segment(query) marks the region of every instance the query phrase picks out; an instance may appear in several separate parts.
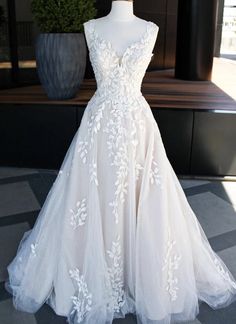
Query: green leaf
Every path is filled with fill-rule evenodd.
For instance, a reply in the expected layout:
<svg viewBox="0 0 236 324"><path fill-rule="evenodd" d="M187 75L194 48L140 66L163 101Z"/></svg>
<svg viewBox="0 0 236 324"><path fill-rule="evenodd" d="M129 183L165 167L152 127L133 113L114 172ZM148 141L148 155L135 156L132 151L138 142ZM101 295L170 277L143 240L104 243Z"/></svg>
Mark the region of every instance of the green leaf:
<svg viewBox="0 0 236 324"><path fill-rule="evenodd" d="M97 10L95 6L95 0L31 0L31 9L34 17L41 31L41 32L52 33L78 33L83 32L83 23L95 17L97 13Z"/></svg>

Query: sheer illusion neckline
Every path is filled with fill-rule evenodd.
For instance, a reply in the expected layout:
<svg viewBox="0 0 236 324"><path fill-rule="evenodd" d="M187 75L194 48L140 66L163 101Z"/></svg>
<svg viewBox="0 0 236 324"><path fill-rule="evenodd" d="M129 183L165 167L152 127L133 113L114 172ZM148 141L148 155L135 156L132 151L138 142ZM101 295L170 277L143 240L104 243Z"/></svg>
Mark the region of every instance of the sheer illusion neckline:
<svg viewBox="0 0 236 324"><path fill-rule="evenodd" d="M148 35L149 31L149 26L153 26L155 24L151 21L147 21L146 24L145 30L141 35L138 40L137 40L133 42L125 48L122 55L119 55L117 51L114 47L111 41L108 40L104 38L96 32L95 25L94 26L95 19L91 19L90 21L92 26L92 32L94 36L102 42L106 44L112 51L118 60L119 62L119 64L120 66L125 56L129 51L129 50L138 45L144 40L145 40Z"/></svg>

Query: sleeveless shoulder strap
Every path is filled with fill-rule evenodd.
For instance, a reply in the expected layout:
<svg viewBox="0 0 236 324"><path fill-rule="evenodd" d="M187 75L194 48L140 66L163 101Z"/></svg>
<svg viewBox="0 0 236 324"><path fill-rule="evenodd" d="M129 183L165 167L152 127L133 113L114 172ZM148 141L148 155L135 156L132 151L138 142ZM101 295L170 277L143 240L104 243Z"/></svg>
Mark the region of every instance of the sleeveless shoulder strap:
<svg viewBox="0 0 236 324"><path fill-rule="evenodd" d="M93 20L95 19L91 19L83 23L84 28L84 32L86 40L88 47L89 48L90 48L93 35Z"/></svg>

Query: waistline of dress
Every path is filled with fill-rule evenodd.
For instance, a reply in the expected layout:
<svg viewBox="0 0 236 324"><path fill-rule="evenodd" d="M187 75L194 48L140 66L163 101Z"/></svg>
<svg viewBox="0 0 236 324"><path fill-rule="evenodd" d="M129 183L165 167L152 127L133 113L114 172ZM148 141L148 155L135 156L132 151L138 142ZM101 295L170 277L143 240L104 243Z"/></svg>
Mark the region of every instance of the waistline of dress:
<svg viewBox="0 0 236 324"><path fill-rule="evenodd" d="M132 99L136 99L143 95L141 91L141 88L135 89L129 90L131 89L124 89L113 91L111 90L113 89L107 89L103 87L98 87L95 92L94 95L97 96L101 98L105 98L110 99L113 101L120 101Z"/></svg>

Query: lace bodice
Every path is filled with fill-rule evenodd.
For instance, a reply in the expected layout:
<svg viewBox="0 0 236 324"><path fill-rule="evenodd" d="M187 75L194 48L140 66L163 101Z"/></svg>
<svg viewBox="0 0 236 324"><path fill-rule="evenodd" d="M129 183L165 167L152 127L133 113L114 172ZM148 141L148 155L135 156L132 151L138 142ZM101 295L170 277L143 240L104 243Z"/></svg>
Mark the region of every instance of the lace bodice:
<svg viewBox="0 0 236 324"><path fill-rule="evenodd" d="M110 96L114 99L116 95L126 97L142 93L141 92L141 84L147 68L153 55L152 51L155 43L159 28L156 24L150 21L147 21L145 30L140 39L130 44L125 50L122 56L118 55L111 42L102 38L96 31L95 26L95 19L92 19L84 23L84 29L89 52L89 56L94 72L97 84L97 92L104 96Z"/></svg>

